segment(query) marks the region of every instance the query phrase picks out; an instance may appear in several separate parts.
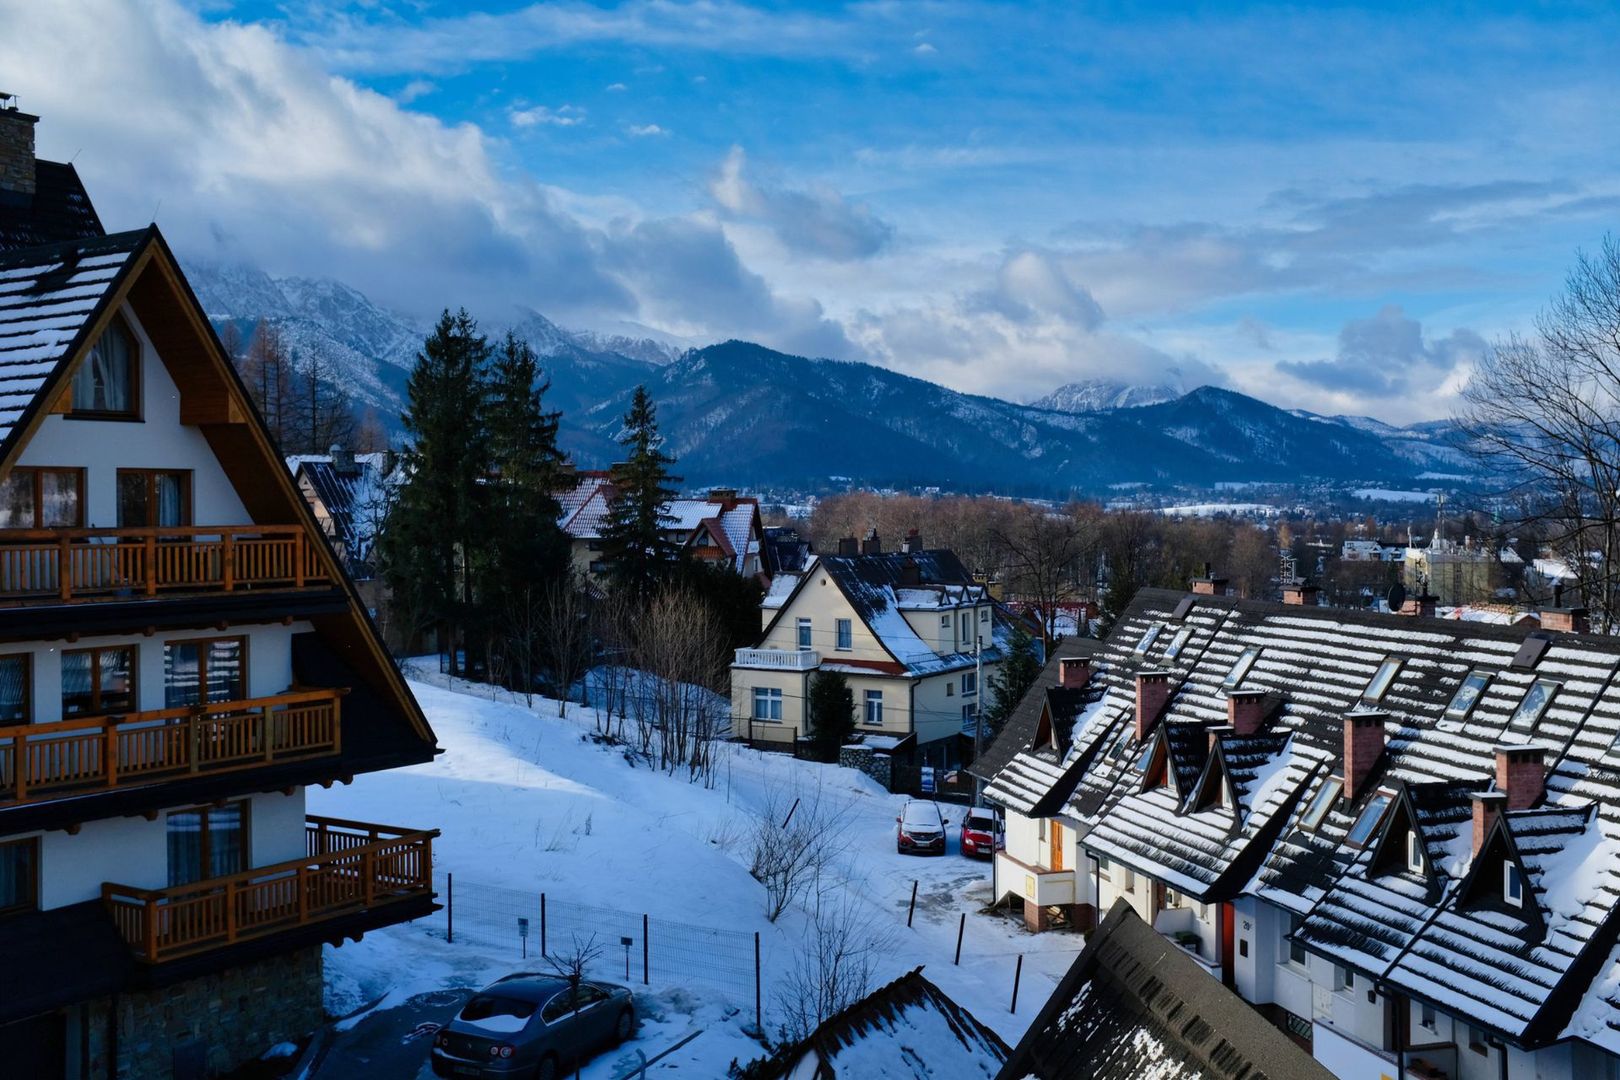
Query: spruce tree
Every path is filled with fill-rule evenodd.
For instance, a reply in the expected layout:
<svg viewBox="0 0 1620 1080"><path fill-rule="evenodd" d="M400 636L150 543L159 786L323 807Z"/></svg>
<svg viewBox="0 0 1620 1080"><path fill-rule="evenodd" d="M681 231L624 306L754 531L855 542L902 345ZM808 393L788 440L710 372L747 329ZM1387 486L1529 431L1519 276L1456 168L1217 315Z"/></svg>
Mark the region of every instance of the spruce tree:
<svg viewBox="0 0 1620 1080"><path fill-rule="evenodd" d="M531 585L541 592L567 573L569 556L568 541L558 522L560 507L555 494L562 487L563 457L557 446L560 412L544 410L542 397L549 384L540 383L538 360L529 344L509 332L494 352L488 372L486 396L490 459L490 548L487 570L490 596Z"/></svg>
<svg viewBox="0 0 1620 1080"><path fill-rule="evenodd" d="M615 585L628 591L636 600L645 602L673 571L681 552L664 534L670 523L665 507L677 494L671 485L678 480L668 472L675 460L663 452L652 398L644 385L636 388L619 442L626 452L626 459L611 468L614 495L602 534L603 555Z"/></svg>
<svg viewBox="0 0 1620 1080"><path fill-rule="evenodd" d="M849 739L855 728L855 708L853 694L842 672L819 671L810 679L806 707L806 711L811 727L810 736L820 761L837 762L839 750Z"/></svg>
<svg viewBox="0 0 1620 1080"><path fill-rule="evenodd" d="M465 309L453 314L446 309L420 351L407 383L407 410L401 417L407 437L403 460L406 477L381 539L385 579L395 604L415 631L437 628L441 634L440 648L450 651L452 673L464 673L456 651L482 649L482 640L469 640L469 631L476 635L475 584L488 516L482 503L490 453L486 424L484 371L490 347Z"/></svg>

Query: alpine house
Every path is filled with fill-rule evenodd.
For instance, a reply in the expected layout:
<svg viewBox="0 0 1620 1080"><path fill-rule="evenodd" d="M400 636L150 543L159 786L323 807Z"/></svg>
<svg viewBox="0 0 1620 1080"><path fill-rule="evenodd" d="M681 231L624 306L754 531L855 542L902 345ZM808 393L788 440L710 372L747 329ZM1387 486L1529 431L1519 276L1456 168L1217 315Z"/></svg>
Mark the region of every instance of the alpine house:
<svg viewBox="0 0 1620 1080"><path fill-rule="evenodd" d="M322 946L431 912L432 831L306 816L305 787L433 758L436 738L368 622L354 587L311 516L157 227L106 235L71 166L34 160L34 118L0 102L0 949L10 973L0 997L0 1071L16 1076L141 1078L217 1074L322 1022Z"/></svg>
<svg viewBox="0 0 1620 1080"><path fill-rule="evenodd" d="M1149 589L1139 593L1096 655L1030 691L1049 720L1009 728L985 758L995 769L986 795L1008 812L1007 849L995 862L997 898L1014 897L1038 926L1056 909L1085 924L1120 900L1343 1077L1620 1077L1620 706L1620 639L1588 635L1580 610L1544 610L1540 629L1306 607L1304 589L1282 604L1230 599L1218 580L1202 579L1191 594Z"/></svg>

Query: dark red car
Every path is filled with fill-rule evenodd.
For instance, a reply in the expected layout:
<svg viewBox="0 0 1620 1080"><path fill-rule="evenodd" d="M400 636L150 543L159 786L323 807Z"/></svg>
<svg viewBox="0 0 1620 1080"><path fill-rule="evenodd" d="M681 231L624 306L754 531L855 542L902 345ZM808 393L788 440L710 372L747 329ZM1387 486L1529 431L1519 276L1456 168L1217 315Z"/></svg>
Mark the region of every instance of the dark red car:
<svg viewBox="0 0 1620 1080"><path fill-rule="evenodd" d="M995 851L1003 846L1003 835L999 820L993 810L981 806L967 809L961 828L961 851L965 856L991 858Z"/></svg>

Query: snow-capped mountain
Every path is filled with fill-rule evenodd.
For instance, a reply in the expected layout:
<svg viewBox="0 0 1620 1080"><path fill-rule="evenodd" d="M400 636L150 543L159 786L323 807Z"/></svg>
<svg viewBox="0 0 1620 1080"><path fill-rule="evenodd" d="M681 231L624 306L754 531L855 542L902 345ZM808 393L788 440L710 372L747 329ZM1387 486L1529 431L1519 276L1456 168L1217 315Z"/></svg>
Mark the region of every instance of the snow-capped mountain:
<svg viewBox="0 0 1620 1080"><path fill-rule="evenodd" d="M1029 407L1072 413L1088 413L1111 409L1141 407L1173 400L1181 396L1185 391L1182 387L1170 384L1136 385L1103 379L1088 379L1065 384L1048 394L1029 402Z"/></svg>

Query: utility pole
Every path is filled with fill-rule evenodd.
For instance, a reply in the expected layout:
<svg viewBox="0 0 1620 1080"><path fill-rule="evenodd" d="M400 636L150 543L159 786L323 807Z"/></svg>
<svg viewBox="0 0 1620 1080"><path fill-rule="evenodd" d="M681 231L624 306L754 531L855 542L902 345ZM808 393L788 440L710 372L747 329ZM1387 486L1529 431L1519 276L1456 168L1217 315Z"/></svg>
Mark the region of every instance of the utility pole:
<svg viewBox="0 0 1620 1080"><path fill-rule="evenodd" d="M982 655L983 635L979 627L978 611L975 607L973 616L975 632L975 697L973 707L974 731L974 761L976 766L982 750L982 702L985 691L982 670ZM975 806L982 805L983 779L975 774Z"/></svg>

